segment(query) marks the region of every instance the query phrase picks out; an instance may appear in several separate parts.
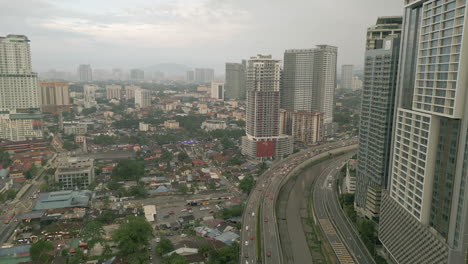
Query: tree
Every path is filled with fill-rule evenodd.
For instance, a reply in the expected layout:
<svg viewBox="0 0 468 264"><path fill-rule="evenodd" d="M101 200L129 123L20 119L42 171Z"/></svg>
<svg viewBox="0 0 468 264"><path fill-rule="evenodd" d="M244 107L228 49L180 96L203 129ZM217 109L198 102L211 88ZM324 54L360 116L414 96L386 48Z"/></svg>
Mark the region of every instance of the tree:
<svg viewBox="0 0 468 264"><path fill-rule="evenodd" d="M92 108L87 108L82 110L81 114L85 116L89 115L96 112L97 110L97 108L95 107L90 107Z"/></svg>
<svg viewBox="0 0 468 264"><path fill-rule="evenodd" d="M10 189L5 193L6 195L6 200L11 200L15 199L17 192L15 190L11 189Z"/></svg>
<svg viewBox="0 0 468 264"><path fill-rule="evenodd" d="M172 242L168 239L164 237L161 237L160 241L157 245L155 249L157 254L161 256L174 250L174 246Z"/></svg>
<svg viewBox="0 0 468 264"><path fill-rule="evenodd" d="M107 135L99 135L95 137L94 136L93 142L94 144L105 145L112 145L116 144L116 140L115 137Z"/></svg>
<svg viewBox="0 0 468 264"><path fill-rule="evenodd" d="M186 194L188 192L188 188L186 184L182 183L180 184L179 184L178 188L179 192L184 193L182 194Z"/></svg>
<svg viewBox="0 0 468 264"><path fill-rule="evenodd" d="M171 161L173 158L173 154L165 149L163 149L160 158L161 161Z"/></svg>
<svg viewBox="0 0 468 264"><path fill-rule="evenodd" d="M111 181L107 184L107 188L110 190L115 191L119 189L121 186L122 188L122 184L121 184L116 181Z"/></svg>
<svg viewBox="0 0 468 264"><path fill-rule="evenodd" d="M119 162L112 172L112 178L116 180L137 180L144 175L145 171L145 167L143 162L142 161L132 160L124 160Z"/></svg>
<svg viewBox="0 0 468 264"><path fill-rule="evenodd" d="M240 181L239 188L245 193L249 194L252 188L254 187L255 183L255 182L252 175L247 175Z"/></svg>
<svg viewBox="0 0 468 264"><path fill-rule="evenodd" d="M164 258L163 259L162 263L165 264L187 264L189 263L187 259L183 256L180 255L176 253L174 253L169 256Z"/></svg>
<svg viewBox="0 0 468 264"><path fill-rule="evenodd" d="M34 164L26 171L25 176L26 179L31 179L35 177L38 171L37 167Z"/></svg>
<svg viewBox="0 0 468 264"><path fill-rule="evenodd" d="M243 209L242 205L236 205L226 208L224 208L215 214L216 218L221 218L226 219L239 216L242 216L243 210Z"/></svg>
<svg viewBox="0 0 468 264"><path fill-rule="evenodd" d="M103 237L105 234L103 227L101 222L95 220L87 223L80 235L87 242L89 247L92 248L97 243L102 243L103 241Z"/></svg>
<svg viewBox="0 0 468 264"><path fill-rule="evenodd" d="M186 162L190 160L190 159L187 153L185 152L180 152L177 157L180 162Z"/></svg>
<svg viewBox="0 0 468 264"><path fill-rule="evenodd" d="M146 249L150 244L150 239L154 237L152 226L148 223L144 217L128 216L126 219L126 223L123 224L117 229L113 235L113 240L117 243L117 247L119 250L119 254L126 262L131 263L143 263L147 262L149 255Z"/></svg>
<svg viewBox="0 0 468 264"><path fill-rule="evenodd" d="M208 255L208 264L235 264L239 263L239 244L235 242L230 246L226 246L220 249L216 250L212 247L207 245L202 247L200 250L203 254Z"/></svg>
<svg viewBox="0 0 468 264"><path fill-rule="evenodd" d="M46 253L54 249L54 247L52 243L48 241L43 240L39 240L39 241L35 243L31 246L29 251L31 259L34 263L50 263L53 257Z"/></svg>
<svg viewBox="0 0 468 264"><path fill-rule="evenodd" d="M231 149L235 147L235 144L228 138L227 137L223 137L220 142L224 150L225 149Z"/></svg>
<svg viewBox="0 0 468 264"><path fill-rule="evenodd" d="M72 257L69 258L68 263L69 264L80 264L85 262L86 261L86 257L81 249L77 249Z"/></svg>
<svg viewBox="0 0 468 264"><path fill-rule="evenodd" d="M64 142L63 147L66 150L70 151L78 149L80 147L76 144L68 142Z"/></svg>
<svg viewBox="0 0 468 264"><path fill-rule="evenodd" d="M136 185L138 186L133 186L129 188L128 194L137 198L143 198L147 197L147 193L146 189L142 186L140 185Z"/></svg>
<svg viewBox="0 0 468 264"><path fill-rule="evenodd" d="M3 168L7 168L11 163L12 162L10 158L10 156L8 152L5 152L3 148L0 148L0 164L1 164Z"/></svg>

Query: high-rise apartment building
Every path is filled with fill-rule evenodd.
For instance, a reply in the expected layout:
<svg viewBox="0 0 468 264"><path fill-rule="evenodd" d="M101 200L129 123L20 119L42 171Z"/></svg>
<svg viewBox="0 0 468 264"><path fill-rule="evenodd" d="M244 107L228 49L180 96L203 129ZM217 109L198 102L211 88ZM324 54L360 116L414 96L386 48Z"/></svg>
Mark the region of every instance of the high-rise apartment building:
<svg viewBox="0 0 468 264"><path fill-rule="evenodd" d="M225 85L224 83L216 82L212 82L211 85L211 98L217 99L224 100L225 89Z"/></svg>
<svg viewBox="0 0 468 264"><path fill-rule="evenodd" d="M195 80L195 78L194 71L187 71L186 74L186 81L190 83L194 82Z"/></svg>
<svg viewBox="0 0 468 264"><path fill-rule="evenodd" d="M142 108L148 107L151 106L151 93L149 90L141 89L136 89L135 92L135 106Z"/></svg>
<svg viewBox="0 0 468 264"><path fill-rule="evenodd" d="M468 108L466 103L468 99L468 40L466 36L466 0L406 0L405 5L398 86L395 108L394 127L388 186L388 191L383 193L380 216L379 237L383 245L397 263L427 264L466 263L468 250Z"/></svg>
<svg viewBox="0 0 468 264"><path fill-rule="evenodd" d="M361 109L359 133L359 144L355 199L356 209L360 214L372 219L378 217L380 206L382 189L386 187L388 176L393 117L397 80L400 45L400 38L402 23L402 17L392 17L388 26L386 18L377 18L377 25L369 28L375 35L367 34L367 36L373 37L376 44L366 50L365 57L364 80L361 102ZM393 35L381 34L375 29L381 28L387 31L392 27ZM382 39L376 38L384 35ZM399 18L400 24L396 23Z"/></svg>
<svg viewBox="0 0 468 264"><path fill-rule="evenodd" d="M42 137L42 126L40 108L40 94L37 82L37 74L32 71L29 40L26 36L20 35L8 35L5 37L0 37L0 139L6 139L16 141Z"/></svg>
<svg viewBox="0 0 468 264"><path fill-rule="evenodd" d="M279 120L280 112L280 78L281 74L280 61L273 59L271 55L266 56L259 55L251 58L248 62L247 79L246 134L242 139L242 153L251 158L258 159L279 158L292 153L293 149L292 144L292 136L280 135L280 124Z"/></svg>
<svg viewBox="0 0 468 264"><path fill-rule="evenodd" d="M351 90L353 85L354 67L353 65L342 65L341 72L341 87L339 88Z"/></svg>
<svg viewBox="0 0 468 264"><path fill-rule="evenodd" d="M78 73L78 77L79 81L84 82L89 82L93 80L92 71L91 65L87 64L80 64L77 71Z"/></svg>
<svg viewBox="0 0 468 264"><path fill-rule="evenodd" d="M121 98L121 94L122 86L118 85L107 85L106 88L106 97L108 100L112 99L116 99L120 100Z"/></svg>
<svg viewBox="0 0 468 264"><path fill-rule="evenodd" d="M94 107L97 105L96 98L96 91L98 88L97 86L93 85L84 85L83 88L84 106L85 108L89 108Z"/></svg>
<svg viewBox="0 0 468 264"><path fill-rule="evenodd" d="M302 112L286 110L282 109L280 113L280 133L283 134L292 135L295 141L300 142L306 144L313 144L322 140L323 138L323 113L319 112Z"/></svg>
<svg viewBox="0 0 468 264"><path fill-rule="evenodd" d="M135 81L143 81L144 79L144 71L140 69L131 69L130 72L130 80Z"/></svg>
<svg viewBox="0 0 468 264"><path fill-rule="evenodd" d="M43 112L56 112L60 110L60 109L65 110L64 108L68 108L71 104L70 101L69 88L69 84L65 82L39 82L39 86L41 93L41 107Z"/></svg>
<svg viewBox="0 0 468 264"><path fill-rule="evenodd" d="M381 46L384 39L389 35L400 34L401 32L401 28L402 20L400 16L386 16L388 17L383 16L378 18L376 25L371 26L367 29L366 46L366 50L371 50L376 49L377 46Z"/></svg>
<svg viewBox="0 0 468 264"><path fill-rule="evenodd" d="M123 80L124 78L124 74L122 70L123 69L117 68L113 68L112 71L112 79L115 80Z"/></svg>
<svg viewBox="0 0 468 264"><path fill-rule="evenodd" d="M141 89L141 87L133 85L129 85L125 86L125 96L126 100L129 100L134 98L135 96L135 92L137 89Z"/></svg>
<svg viewBox="0 0 468 264"><path fill-rule="evenodd" d="M197 83L209 83L213 81L214 79L214 69L206 68L196 68L194 72L194 76L196 84Z"/></svg>
<svg viewBox="0 0 468 264"><path fill-rule="evenodd" d="M226 99L231 100L244 100L246 96L246 89L245 85L246 79L246 71L245 66L241 63L226 63L225 68L225 95Z"/></svg>

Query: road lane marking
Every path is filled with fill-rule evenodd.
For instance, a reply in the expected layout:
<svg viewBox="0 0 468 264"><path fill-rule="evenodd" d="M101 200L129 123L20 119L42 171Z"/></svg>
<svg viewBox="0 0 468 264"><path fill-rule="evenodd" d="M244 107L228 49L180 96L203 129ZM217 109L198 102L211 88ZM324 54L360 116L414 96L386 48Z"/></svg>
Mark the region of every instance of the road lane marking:
<svg viewBox="0 0 468 264"><path fill-rule="evenodd" d="M325 233L331 235L336 235L335 229L334 228L331 223L328 219L319 219L320 224L322 227Z"/></svg>

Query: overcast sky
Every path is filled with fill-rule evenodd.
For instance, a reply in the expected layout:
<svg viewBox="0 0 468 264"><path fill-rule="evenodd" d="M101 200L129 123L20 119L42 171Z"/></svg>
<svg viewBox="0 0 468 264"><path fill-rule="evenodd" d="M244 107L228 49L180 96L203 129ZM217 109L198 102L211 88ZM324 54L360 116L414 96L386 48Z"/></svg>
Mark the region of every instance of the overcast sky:
<svg viewBox="0 0 468 264"><path fill-rule="evenodd" d="M326 44L338 46L338 54L339 64L351 64L362 65L363 59L366 28L375 23L378 16L401 15L403 10L403 0L18 0L12 1L0 0L0 36L11 34L24 34L31 40L33 67L35 71L45 71L51 69L75 71L78 64L90 63L94 69L146 67L161 63L179 63L194 67L214 67L219 75L224 71L224 63L228 61L237 61L258 54L272 54L275 58L282 59L284 50L294 48L311 48L318 44Z"/></svg>

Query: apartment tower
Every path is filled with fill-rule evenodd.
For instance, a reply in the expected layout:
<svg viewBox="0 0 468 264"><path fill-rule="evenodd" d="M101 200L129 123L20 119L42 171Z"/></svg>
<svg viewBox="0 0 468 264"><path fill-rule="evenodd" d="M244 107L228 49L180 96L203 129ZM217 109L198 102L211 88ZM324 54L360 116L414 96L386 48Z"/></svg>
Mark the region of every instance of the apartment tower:
<svg viewBox="0 0 468 264"><path fill-rule="evenodd" d="M353 86L354 67L353 65L342 65L341 72L341 86L340 88L344 89L351 90Z"/></svg>
<svg viewBox="0 0 468 264"><path fill-rule="evenodd" d="M78 73L78 77L79 81L84 82L89 82L93 80L92 70L91 65L87 64L80 64L77 71Z"/></svg>
<svg viewBox="0 0 468 264"><path fill-rule="evenodd" d="M225 68L225 96L227 100L245 100L246 94L246 71L245 66L241 63L226 63Z"/></svg>

